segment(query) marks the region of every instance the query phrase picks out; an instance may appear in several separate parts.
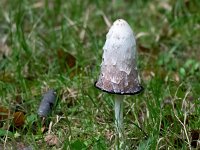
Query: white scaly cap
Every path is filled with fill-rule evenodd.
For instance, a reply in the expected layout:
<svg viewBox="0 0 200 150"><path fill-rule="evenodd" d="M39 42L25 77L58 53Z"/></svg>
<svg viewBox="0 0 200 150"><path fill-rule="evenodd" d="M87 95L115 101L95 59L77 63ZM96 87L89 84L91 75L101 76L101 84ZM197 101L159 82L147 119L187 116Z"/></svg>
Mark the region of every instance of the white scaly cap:
<svg viewBox="0 0 200 150"><path fill-rule="evenodd" d="M140 93L143 89L143 88L140 84L137 68L136 63L136 44L134 35L132 30L128 23L124 20L123 19L119 19L114 22L106 36L106 41L103 48L103 58L101 66L101 73L98 80L95 84L96 87L106 92L120 94L135 94Z"/></svg>

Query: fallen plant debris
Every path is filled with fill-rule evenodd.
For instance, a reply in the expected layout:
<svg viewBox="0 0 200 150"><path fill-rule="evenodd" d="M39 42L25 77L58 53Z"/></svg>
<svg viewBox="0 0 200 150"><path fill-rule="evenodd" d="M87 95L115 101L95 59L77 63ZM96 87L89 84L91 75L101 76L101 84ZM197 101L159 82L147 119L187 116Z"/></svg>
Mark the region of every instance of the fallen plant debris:
<svg viewBox="0 0 200 150"><path fill-rule="evenodd" d="M78 90L76 89L66 87L66 88L63 89L60 94L61 99L65 101L66 102L68 107L72 107L75 106L76 101L78 96Z"/></svg>
<svg viewBox="0 0 200 150"><path fill-rule="evenodd" d="M25 123L25 116L23 112L15 112L13 116L14 118L13 117L13 122L15 127L22 127Z"/></svg>
<svg viewBox="0 0 200 150"><path fill-rule="evenodd" d="M95 1L64 1L60 0L54 1L43 0L27 1L16 1L0 0L0 46L0 105L4 108L0 110L0 149L32 150L36 149L70 149L74 150L89 149L101 150L106 149L115 149L115 127L113 123L115 120L113 108L115 95L108 95L94 90L93 84L97 79L101 68L100 64L102 60L102 48L106 39L106 34L115 19L121 17L126 19L134 30L138 52L137 65L141 83L146 89L143 93L137 96L126 96L124 100L124 133L127 149L141 149L158 150L177 149L200 150L200 108L200 57L199 53L200 45L200 22L200 0L167 0L163 1L153 0L137 0L133 2L129 0ZM56 92L56 100L54 104L47 104L50 109L46 117L38 116L38 109L44 95L50 88L54 88ZM124 45L109 45L116 51L109 56L117 55L119 48ZM129 39L116 37L115 41L124 42ZM124 58L124 52L118 58ZM113 61L111 56L107 61ZM55 144L58 139L59 145ZM122 66L121 70L126 69ZM110 78L116 81L118 79Z"/></svg>
<svg viewBox="0 0 200 150"><path fill-rule="evenodd" d="M1 134L1 136L4 135L2 131L6 128L8 128L9 130L10 132L11 130L9 129L13 128L11 127L18 128L23 127L25 123L25 117L24 112L19 111L15 112L5 107L1 106L0 107L0 126L2 129L0 136ZM10 126L8 126L8 125L10 121L14 123ZM8 129L4 130L6 131Z"/></svg>
<svg viewBox="0 0 200 150"><path fill-rule="evenodd" d="M56 97L56 92L52 89L50 90L46 93L44 95L40 104L38 111L38 115L42 117L47 117L47 116L50 112L52 108L54 103L55 103Z"/></svg>
<svg viewBox="0 0 200 150"><path fill-rule="evenodd" d="M7 120L10 115L10 110L2 106L0 106L0 121L4 121L6 118Z"/></svg>
<svg viewBox="0 0 200 150"><path fill-rule="evenodd" d="M67 52L62 49L58 49L57 52L57 54L59 65L61 72L69 72L70 79L71 78L72 78L79 73L80 73L80 69L81 70L79 66L76 69L76 66L77 62L76 57L74 57L71 53Z"/></svg>
<svg viewBox="0 0 200 150"><path fill-rule="evenodd" d="M57 136L52 134L47 134L45 137L45 142L50 146L54 146L59 144L59 140Z"/></svg>
<svg viewBox="0 0 200 150"><path fill-rule="evenodd" d="M14 83L15 81L15 80L12 73L8 72L0 72L0 81L10 83Z"/></svg>
<svg viewBox="0 0 200 150"><path fill-rule="evenodd" d="M76 59L73 55L68 52L65 51L61 49L58 49L57 51L57 55L59 59L59 63L61 68L65 71L66 71L67 67L71 68L75 67L76 63Z"/></svg>
<svg viewBox="0 0 200 150"><path fill-rule="evenodd" d="M192 130L191 133L191 146L195 148L197 148L198 144L198 140L200 140L200 130ZM199 144L199 146L200 146L200 145Z"/></svg>

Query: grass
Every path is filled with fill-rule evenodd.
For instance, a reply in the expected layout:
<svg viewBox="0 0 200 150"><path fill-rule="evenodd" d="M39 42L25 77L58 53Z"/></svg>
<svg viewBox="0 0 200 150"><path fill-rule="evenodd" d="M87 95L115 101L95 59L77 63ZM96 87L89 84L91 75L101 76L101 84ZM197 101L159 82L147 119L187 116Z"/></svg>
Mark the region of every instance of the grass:
<svg viewBox="0 0 200 150"><path fill-rule="evenodd" d="M11 119L0 120L1 129L0 147L8 148L31 147L35 149L108 149L114 148L114 135L115 131L114 124L113 95L109 95L94 88L94 83L98 77L105 38L109 28L108 25L118 18L124 18L133 29L137 37L138 55L138 66L145 91L141 94L136 96L127 96L124 102L125 134L127 138L127 144L130 149L188 149L200 146L195 144L193 133L199 136L200 124L200 96L200 61L199 52L200 46L199 41L200 37L199 30L200 14L199 10L200 4L199 0L187 1L180 0L174 1L170 0L162 1L155 0L151 1L145 0L127 1L118 0L108 1L82 1L76 0L70 1L56 0L30 1L22 0L1 0L0 5L0 105L14 112L19 111L25 113L25 124L19 128L15 128ZM37 111L43 93L52 88L57 90L57 102L47 120L45 129L49 130L49 123L53 124L50 131L45 132L41 132L42 124L40 119L37 115ZM45 139L48 132L58 138L57 145L49 146ZM74 59L71 55L75 57L76 63L72 68L68 66Z"/></svg>

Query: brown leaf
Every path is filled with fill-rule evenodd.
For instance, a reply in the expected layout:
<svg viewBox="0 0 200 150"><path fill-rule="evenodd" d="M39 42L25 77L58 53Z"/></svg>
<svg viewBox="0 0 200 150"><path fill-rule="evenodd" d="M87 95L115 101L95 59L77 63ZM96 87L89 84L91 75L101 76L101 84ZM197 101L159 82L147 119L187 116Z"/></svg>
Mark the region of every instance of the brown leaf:
<svg viewBox="0 0 200 150"><path fill-rule="evenodd" d="M60 144L59 143L58 137L57 136L52 134L48 134L45 138L45 142L49 145L52 146Z"/></svg>
<svg viewBox="0 0 200 150"><path fill-rule="evenodd" d="M70 53L66 53L66 57L65 57L67 65L70 67L68 68L73 68L76 64L76 58L72 55Z"/></svg>
<svg viewBox="0 0 200 150"><path fill-rule="evenodd" d="M65 50L59 49L58 49L57 53L59 60L60 69L65 72L70 69L74 68L76 65L76 59L73 55L69 53L64 51ZM80 72L80 68L78 68L76 69L70 70L70 75L69 73L70 78L74 77L76 74Z"/></svg>
<svg viewBox="0 0 200 150"><path fill-rule="evenodd" d="M10 115L10 110L2 106L0 106L0 121L2 121L6 119L8 119L8 118Z"/></svg>
<svg viewBox="0 0 200 150"><path fill-rule="evenodd" d="M192 136L191 142L191 146L195 148L197 147L197 143L200 138L200 130L192 130L191 133L191 138Z"/></svg>
<svg viewBox="0 0 200 150"><path fill-rule="evenodd" d="M20 142L20 141L16 143L12 143L16 145L17 149L18 150L33 150L33 147L31 146L27 146L24 142Z"/></svg>
<svg viewBox="0 0 200 150"><path fill-rule="evenodd" d="M139 44L138 48L138 52L139 51L146 53L150 53L152 51L148 48L143 46L144 45Z"/></svg>
<svg viewBox="0 0 200 150"><path fill-rule="evenodd" d="M6 72L0 72L0 81L11 83L15 82L15 80L12 73Z"/></svg>
<svg viewBox="0 0 200 150"><path fill-rule="evenodd" d="M155 72L154 74L153 70L143 70L141 76L142 74L142 79L145 81L150 81L154 76L155 78Z"/></svg>
<svg viewBox="0 0 200 150"><path fill-rule="evenodd" d="M105 135L106 139L110 141L113 139L114 135L113 131L111 130L106 130Z"/></svg>
<svg viewBox="0 0 200 150"><path fill-rule="evenodd" d="M23 112L15 112L13 116L14 118L13 117L13 122L16 128L17 127L22 127L24 125L25 121L25 116Z"/></svg>
<svg viewBox="0 0 200 150"><path fill-rule="evenodd" d="M57 52L58 57L60 62L59 62L61 66L62 68L62 66L66 66L66 64L69 68L73 68L76 64L76 59L73 55L69 53L64 51L65 50L59 49ZM64 69L66 69L65 67Z"/></svg>
<svg viewBox="0 0 200 150"><path fill-rule="evenodd" d="M18 104L22 104L23 101L21 95L16 95L15 99L15 103Z"/></svg>
<svg viewBox="0 0 200 150"><path fill-rule="evenodd" d="M144 45L143 44L140 40L137 40L138 44L138 50L141 54L142 52L142 55L145 55L151 58L151 64L157 60L157 57L160 51L159 48L156 47L152 47Z"/></svg>
<svg viewBox="0 0 200 150"><path fill-rule="evenodd" d="M173 73L172 75L172 79L177 82L181 81L180 80L180 77L178 73Z"/></svg>

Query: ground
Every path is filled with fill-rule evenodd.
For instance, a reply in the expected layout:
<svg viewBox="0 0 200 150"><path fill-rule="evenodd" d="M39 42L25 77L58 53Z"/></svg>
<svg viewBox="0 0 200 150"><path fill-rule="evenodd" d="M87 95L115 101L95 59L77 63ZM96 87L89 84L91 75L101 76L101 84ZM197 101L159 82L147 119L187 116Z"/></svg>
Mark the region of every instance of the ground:
<svg viewBox="0 0 200 150"><path fill-rule="evenodd" d="M200 45L199 41L200 37L200 0L174 0L133 0L91 1L87 0L83 1L77 0L66 1L62 0L14 0L0 0L0 128L0 149L21 149L25 148L34 149L112 149L115 144L115 132L113 102L114 96L100 91L94 87L94 83L98 78L102 56L102 48L109 28L116 19L120 18L124 19L129 23L135 34L137 42L138 58L138 66L142 84L145 90L141 94L133 96L126 96L124 102L124 120L126 143L130 149L182 149L199 148L200 120L200 57L199 53ZM40 118L37 113L42 95L50 89L55 89L57 97L50 114L44 119Z"/></svg>

